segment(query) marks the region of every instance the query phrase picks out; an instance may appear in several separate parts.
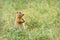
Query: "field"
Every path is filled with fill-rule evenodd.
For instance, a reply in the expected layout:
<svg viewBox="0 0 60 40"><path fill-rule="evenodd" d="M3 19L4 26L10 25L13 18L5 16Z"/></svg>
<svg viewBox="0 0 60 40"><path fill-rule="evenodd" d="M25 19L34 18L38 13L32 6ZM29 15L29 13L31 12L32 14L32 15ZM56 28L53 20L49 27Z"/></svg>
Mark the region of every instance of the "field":
<svg viewBox="0 0 60 40"><path fill-rule="evenodd" d="M0 0L0 40L60 40L60 0ZM21 10L25 15L24 14L25 22L26 32L22 32L21 29L15 30L14 27L15 15L17 10Z"/></svg>

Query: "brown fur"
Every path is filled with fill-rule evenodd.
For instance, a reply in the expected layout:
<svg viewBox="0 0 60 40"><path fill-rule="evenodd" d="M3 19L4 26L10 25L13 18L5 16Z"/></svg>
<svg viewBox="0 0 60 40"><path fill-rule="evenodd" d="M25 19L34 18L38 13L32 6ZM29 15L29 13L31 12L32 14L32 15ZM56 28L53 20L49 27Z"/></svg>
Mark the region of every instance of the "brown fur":
<svg viewBox="0 0 60 40"><path fill-rule="evenodd" d="M16 15L16 21L19 25L20 24L25 22L23 18L21 18L25 15L20 12L17 12Z"/></svg>
<svg viewBox="0 0 60 40"><path fill-rule="evenodd" d="M25 20L23 18L24 14L22 12L18 11L16 14L15 26L16 28L20 28L18 27L20 26L24 32L25 28L24 24Z"/></svg>

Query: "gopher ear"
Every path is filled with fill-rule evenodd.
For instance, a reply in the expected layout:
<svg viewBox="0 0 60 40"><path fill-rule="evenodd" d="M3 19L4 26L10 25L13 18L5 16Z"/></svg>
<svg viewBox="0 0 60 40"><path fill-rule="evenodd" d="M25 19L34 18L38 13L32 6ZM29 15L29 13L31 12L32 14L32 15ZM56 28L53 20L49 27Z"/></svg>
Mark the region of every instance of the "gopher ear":
<svg viewBox="0 0 60 40"><path fill-rule="evenodd" d="M24 17L24 14L23 15Z"/></svg>
<svg viewBox="0 0 60 40"><path fill-rule="evenodd" d="M18 13L17 11L16 13Z"/></svg>

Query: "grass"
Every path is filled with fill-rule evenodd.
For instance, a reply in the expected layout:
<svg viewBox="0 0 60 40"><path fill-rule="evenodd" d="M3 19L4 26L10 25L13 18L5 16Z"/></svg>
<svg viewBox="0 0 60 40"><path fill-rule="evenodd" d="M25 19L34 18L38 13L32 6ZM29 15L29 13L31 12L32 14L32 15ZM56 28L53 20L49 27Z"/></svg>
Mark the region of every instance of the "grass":
<svg viewBox="0 0 60 40"><path fill-rule="evenodd" d="M60 8L60 0L0 0L0 40L60 40L60 10L59 12ZM24 11L22 12L26 15L24 15L25 21L26 32L24 34L20 29L16 30L14 29L14 25L15 15L17 10L19 10Z"/></svg>

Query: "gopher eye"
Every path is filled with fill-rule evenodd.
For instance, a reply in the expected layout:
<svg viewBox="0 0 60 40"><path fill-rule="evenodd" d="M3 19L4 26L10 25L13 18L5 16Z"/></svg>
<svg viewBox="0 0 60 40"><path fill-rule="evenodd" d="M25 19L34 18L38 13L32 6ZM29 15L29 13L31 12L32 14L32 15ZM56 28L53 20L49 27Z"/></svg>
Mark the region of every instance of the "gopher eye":
<svg viewBox="0 0 60 40"><path fill-rule="evenodd" d="M21 14L21 12L18 13Z"/></svg>

